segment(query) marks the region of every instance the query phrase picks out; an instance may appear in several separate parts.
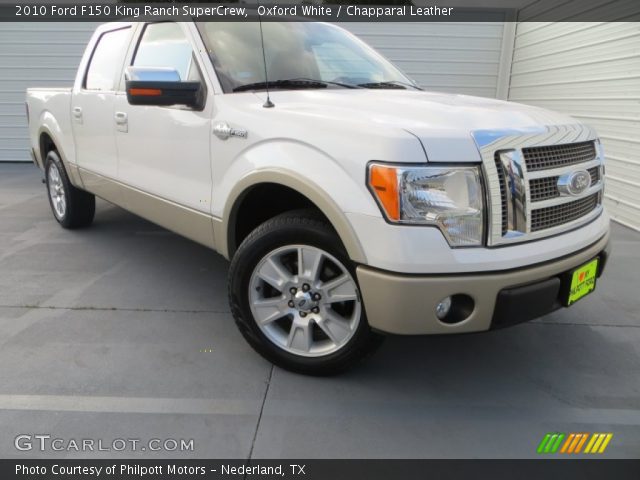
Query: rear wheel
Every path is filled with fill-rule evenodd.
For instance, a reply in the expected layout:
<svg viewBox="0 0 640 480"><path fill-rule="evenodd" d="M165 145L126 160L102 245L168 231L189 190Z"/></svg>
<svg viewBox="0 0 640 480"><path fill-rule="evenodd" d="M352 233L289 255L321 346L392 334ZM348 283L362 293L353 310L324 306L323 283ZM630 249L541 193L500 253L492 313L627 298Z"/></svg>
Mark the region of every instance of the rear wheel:
<svg viewBox="0 0 640 480"><path fill-rule="evenodd" d="M90 225L93 220L95 212L95 196L73 186L70 181L58 154L54 151L50 151L47 155L45 162L45 172L46 184L49 200L53 215L61 226L69 229L82 227Z"/></svg>
<svg viewBox="0 0 640 480"><path fill-rule="evenodd" d="M324 375L336 373L348 368L379 346L383 337L371 331L360 296L354 268L335 232L326 222L305 211L287 213L271 219L254 230L240 246L231 264L229 281L232 312L241 331L253 348L270 361L287 369L307 374Z"/></svg>

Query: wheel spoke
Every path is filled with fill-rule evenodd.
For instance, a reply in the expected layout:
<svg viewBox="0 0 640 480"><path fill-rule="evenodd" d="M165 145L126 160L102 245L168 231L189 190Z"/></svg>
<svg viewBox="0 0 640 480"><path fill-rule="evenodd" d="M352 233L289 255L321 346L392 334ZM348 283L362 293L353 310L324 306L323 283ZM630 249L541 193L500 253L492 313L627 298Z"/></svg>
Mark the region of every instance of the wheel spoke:
<svg viewBox="0 0 640 480"><path fill-rule="evenodd" d="M317 281L320 274L320 270L324 256L320 250L302 247L298 247L298 272L299 276L308 279L312 282Z"/></svg>
<svg viewBox="0 0 640 480"><path fill-rule="evenodd" d="M355 286L349 275L343 273L342 275L320 286L325 293L323 299L325 303L333 303L351 301L357 300L357 294Z"/></svg>
<svg viewBox="0 0 640 480"><path fill-rule="evenodd" d="M293 282L293 277L278 260L270 256L263 264L258 273L260 278L281 292L282 292L285 284Z"/></svg>
<svg viewBox="0 0 640 480"><path fill-rule="evenodd" d="M311 329L311 323L307 322L303 324L302 322L294 321L291 327L287 341L287 347L296 350L307 352L311 349L312 340Z"/></svg>
<svg viewBox="0 0 640 480"><path fill-rule="evenodd" d="M254 301L253 305L256 311L256 315L260 323L265 324L270 323L285 316L287 313L283 306L284 296Z"/></svg>
<svg viewBox="0 0 640 480"><path fill-rule="evenodd" d="M336 315L329 313L322 316L322 319L316 322L319 327L329 338L334 344L338 345L351 334L351 328L345 319L341 319Z"/></svg>

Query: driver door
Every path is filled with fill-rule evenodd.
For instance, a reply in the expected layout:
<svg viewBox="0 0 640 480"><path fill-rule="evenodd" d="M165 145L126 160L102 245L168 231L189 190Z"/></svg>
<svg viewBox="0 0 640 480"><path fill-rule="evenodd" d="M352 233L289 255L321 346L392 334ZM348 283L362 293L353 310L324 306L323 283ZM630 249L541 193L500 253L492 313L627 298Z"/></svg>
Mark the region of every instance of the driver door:
<svg viewBox="0 0 640 480"><path fill-rule="evenodd" d="M114 117L118 155L118 180L128 188L126 203L131 210L180 233L203 243L209 244L212 182L212 168L210 155L212 102L209 97L201 111L186 106L161 106L129 105L124 89L125 83L123 78L116 100ZM141 25L137 45L128 65L139 67L156 67L176 70L180 76L181 81L200 81L203 88L207 88L187 32L181 24L173 22L161 22ZM202 222L209 222L208 232L198 232L184 231L185 222L199 225L198 230L206 229ZM207 237L203 242L202 235Z"/></svg>

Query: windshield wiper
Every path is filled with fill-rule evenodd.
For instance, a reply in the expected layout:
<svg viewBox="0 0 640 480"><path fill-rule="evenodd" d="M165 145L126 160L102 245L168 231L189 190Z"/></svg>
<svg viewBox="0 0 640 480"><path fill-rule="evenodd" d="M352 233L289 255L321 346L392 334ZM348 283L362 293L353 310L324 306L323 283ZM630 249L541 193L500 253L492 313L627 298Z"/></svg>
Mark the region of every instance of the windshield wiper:
<svg viewBox="0 0 640 480"><path fill-rule="evenodd" d="M301 80L299 81L319 82L328 85L333 85L351 89L364 88L358 85L339 82L331 81L320 80L307 78L297 78L295 79L291 79L296 81Z"/></svg>
<svg viewBox="0 0 640 480"><path fill-rule="evenodd" d="M305 78L297 78L293 79L284 79L266 82L257 82L239 86L234 88L232 92L238 92L250 90L268 89L276 89L280 88L284 89L327 88L328 85L334 85L346 88L363 88L356 85Z"/></svg>
<svg viewBox="0 0 640 480"><path fill-rule="evenodd" d="M258 82L242 85L234 88L232 92L238 92L250 90L256 90L269 88L270 89L286 88L291 89L318 88L326 88L327 84L323 82L298 79L289 79L287 80L278 80L266 82Z"/></svg>
<svg viewBox="0 0 640 480"><path fill-rule="evenodd" d="M410 87L419 90L424 90L416 85L395 80L390 81L374 82L357 84L358 86L366 88L370 88L375 89L375 88L384 89L406 89L406 87Z"/></svg>

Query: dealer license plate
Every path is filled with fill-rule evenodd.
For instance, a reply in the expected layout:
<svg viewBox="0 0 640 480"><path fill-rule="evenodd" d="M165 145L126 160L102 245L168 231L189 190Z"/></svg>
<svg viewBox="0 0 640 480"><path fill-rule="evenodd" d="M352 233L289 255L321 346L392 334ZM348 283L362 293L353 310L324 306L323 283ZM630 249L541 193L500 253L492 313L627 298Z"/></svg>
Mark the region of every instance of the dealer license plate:
<svg viewBox="0 0 640 480"><path fill-rule="evenodd" d="M571 305L590 293L595 289L597 271L599 259L597 258L578 268L572 272L570 288L568 293L567 306Z"/></svg>

